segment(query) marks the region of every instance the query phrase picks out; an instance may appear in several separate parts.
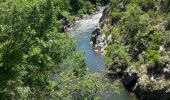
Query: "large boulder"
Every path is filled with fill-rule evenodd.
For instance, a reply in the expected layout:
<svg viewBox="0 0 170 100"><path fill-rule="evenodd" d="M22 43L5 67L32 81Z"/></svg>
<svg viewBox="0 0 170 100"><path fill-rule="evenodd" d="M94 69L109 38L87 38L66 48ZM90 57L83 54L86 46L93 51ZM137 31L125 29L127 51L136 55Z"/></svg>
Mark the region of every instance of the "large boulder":
<svg viewBox="0 0 170 100"><path fill-rule="evenodd" d="M96 43L97 37L99 36L100 32L100 28L97 27L92 33L91 40L94 46Z"/></svg>
<svg viewBox="0 0 170 100"><path fill-rule="evenodd" d="M163 73L166 79L170 79L170 63L167 63L165 67L164 69L163 67Z"/></svg>
<svg viewBox="0 0 170 100"><path fill-rule="evenodd" d="M126 89L131 90L129 91L133 91L133 88L134 90L136 83L137 85L138 78L137 73L132 73L126 72L123 74L122 81L122 82Z"/></svg>

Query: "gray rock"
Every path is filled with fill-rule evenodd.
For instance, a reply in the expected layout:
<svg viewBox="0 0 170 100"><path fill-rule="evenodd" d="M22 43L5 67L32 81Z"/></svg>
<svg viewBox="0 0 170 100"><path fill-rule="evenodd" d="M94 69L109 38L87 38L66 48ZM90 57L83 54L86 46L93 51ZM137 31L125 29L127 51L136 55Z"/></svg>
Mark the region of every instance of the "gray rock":
<svg viewBox="0 0 170 100"><path fill-rule="evenodd" d="M148 89L143 89L141 85L138 83L138 80L139 76L138 78L137 73L126 72L123 74L122 81L122 82L126 89L128 89L130 91L134 92L140 100L170 100L170 86L169 88L165 88L151 91L150 89L149 91L149 87L150 87L148 84ZM154 78L153 76L153 80L155 80Z"/></svg>

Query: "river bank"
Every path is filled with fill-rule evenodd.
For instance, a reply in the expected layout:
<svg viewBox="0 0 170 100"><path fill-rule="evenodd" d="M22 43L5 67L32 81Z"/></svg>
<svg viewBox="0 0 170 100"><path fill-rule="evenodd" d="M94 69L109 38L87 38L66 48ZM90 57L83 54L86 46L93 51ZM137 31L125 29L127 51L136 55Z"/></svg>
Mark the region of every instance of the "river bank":
<svg viewBox="0 0 170 100"><path fill-rule="evenodd" d="M112 72L107 75L114 80L119 78L120 79L121 79L123 84L125 88L131 92L135 93L140 100L169 100L170 98L170 84L168 80L169 78L169 67L169 60L170 56L166 55L162 57L163 62L161 63L163 64L157 63L152 63L137 65L138 66L137 68L135 64L127 64L126 67L125 67L118 72L114 71L110 71ZM109 16L111 8L107 7L108 8L105 8L103 12L103 16L101 17L99 27L95 30L93 31L91 39L93 43L93 46L97 52L102 53L104 56L106 47L111 44L114 44L116 39L110 34L108 33L111 33L111 26ZM158 67L162 68L158 75L157 74L154 68L157 68L154 66L160 66ZM108 70L114 70L110 68L108 66ZM149 69L151 65L152 67L153 65L153 69ZM121 67L126 65L122 63ZM162 50L161 47L160 45L160 50ZM167 49L165 48L164 48L162 49Z"/></svg>
<svg viewBox="0 0 170 100"><path fill-rule="evenodd" d="M99 12L95 14L90 16L90 17L76 21L74 25L70 29L71 36L74 38L77 44L77 51L82 51L82 49L86 58L85 60L86 64L88 67L89 72L94 73L98 72L96 73L104 74L105 67L106 69L105 63L101 54L95 52L93 46L90 44L91 40L92 32L99 26L99 22L102 16L102 11ZM113 100L111 99L120 100L136 100L135 96L131 94L126 90L124 89L122 85L120 87L120 94L112 93L108 93L104 99L105 100Z"/></svg>
<svg viewBox="0 0 170 100"><path fill-rule="evenodd" d="M94 52L92 47L90 43L91 39L91 34L94 29L95 29L98 24L99 20L102 15L102 8L99 12L89 16L83 19L75 21L74 25L69 29L69 31L74 39L76 40L77 46L77 50L80 51L82 50L87 53L85 53L86 59L86 64L88 65L89 71L94 72L98 71L101 72L105 69L104 68L105 65L101 55L97 53Z"/></svg>

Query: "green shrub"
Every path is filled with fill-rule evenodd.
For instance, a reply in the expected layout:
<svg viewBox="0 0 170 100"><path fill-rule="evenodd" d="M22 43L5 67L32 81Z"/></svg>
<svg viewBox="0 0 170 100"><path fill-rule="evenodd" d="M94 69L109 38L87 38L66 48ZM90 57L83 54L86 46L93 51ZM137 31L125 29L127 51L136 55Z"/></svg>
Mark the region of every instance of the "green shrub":
<svg viewBox="0 0 170 100"><path fill-rule="evenodd" d="M126 50L125 47L121 46L123 45L114 44L112 45L111 45L107 47L105 56L104 56L106 63L109 67L109 69L116 71L121 71L126 69L130 60L130 56L129 55L125 50Z"/></svg>
<svg viewBox="0 0 170 100"><path fill-rule="evenodd" d="M146 52L146 56L149 64L147 67L147 70L150 75L151 73L154 74L160 74L164 66L163 60L161 58L161 53L159 51L153 50L149 50Z"/></svg>
<svg viewBox="0 0 170 100"><path fill-rule="evenodd" d="M166 30L170 30L170 14L169 12L166 18L167 23L166 26Z"/></svg>
<svg viewBox="0 0 170 100"><path fill-rule="evenodd" d="M155 50L159 50L161 44L162 45L163 45L164 39L164 34L161 32L154 32L154 33L150 35L150 37L151 41L149 42L150 48L151 49Z"/></svg>
<svg viewBox="0 0 170 100"><path fill-rule="evenodd" d="M146 52L146 55L148 62L152 63L153 62L160 62L161 60L161 56L159 51L154 50L150 50Z"/></svg>
<svg viewBox="0 0 170 100"><path fill-rule="evenodd" d="M127 9L128 9L125 13L123 17L124 21L125 21L123 26L125 31L129 33L128 34L129 39L133 39L134 36L138 33L139 29L142 29L140 22L140 15L142 14L142 10L141 9L138 5L133 4L129 4Z"/></svg>
<svg viewBox="0 0 170 100"><path fill-rule="evenodd" d="M123 0L111 0L110 3L110 4L112 8L116 8L120 9L120 5L122 1Z"/></svg>
<svg viewBox="0 0 170 100"><path fill-rule="evenodd" d="M120 10L116 9L113 9L111 12L110 17L111 15L112 25L116 23L121 19L121 15Z"/></svg>
<svg viewBox="0 0 170 100"><path fill-rule="evenodd" d="M155 2L157 1L153 0L134 0L134 2L138 3L138 4L142 9L144 11L148 11L150 9L154 9L155 5Z"/></svg>
<svg viewBox="0 0 170 100"><path fill-rule="evenodd" d="M92 4L90 3L92 2L87 1L86 3L85 1L86 10L87 8L87 13L90 14L92 13L92 9L94 8Z"/></svg>

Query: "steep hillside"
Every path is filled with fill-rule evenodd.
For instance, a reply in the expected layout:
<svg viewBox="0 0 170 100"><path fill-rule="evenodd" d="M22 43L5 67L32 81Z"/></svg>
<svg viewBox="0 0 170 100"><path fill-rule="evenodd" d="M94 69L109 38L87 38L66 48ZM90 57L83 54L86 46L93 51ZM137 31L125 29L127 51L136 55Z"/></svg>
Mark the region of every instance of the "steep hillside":
<svg viewBox="0 0 170 100"><path fill-rule="evenodd" d="M131 91L136 93L139 98L145 100L166 100L170 99L170 44L170 33L169 16L170 18L169 7L170 3L169 0L111 0L109 6L104 10L103 15L101 19L100 25L93 33L92 39L95 50L102 53L105 57L105 60L107 65L108 73L109 78L116 79L120 76L124 85L127 89Z"/></svg>

